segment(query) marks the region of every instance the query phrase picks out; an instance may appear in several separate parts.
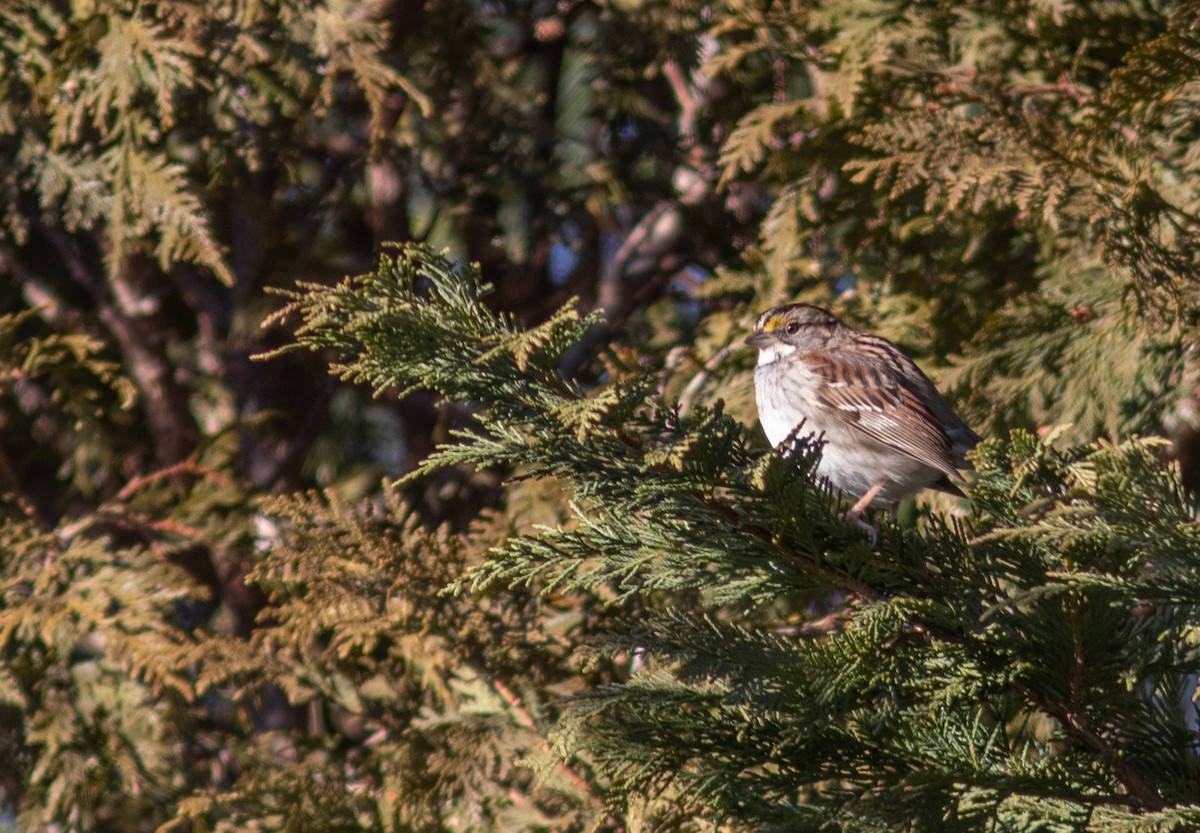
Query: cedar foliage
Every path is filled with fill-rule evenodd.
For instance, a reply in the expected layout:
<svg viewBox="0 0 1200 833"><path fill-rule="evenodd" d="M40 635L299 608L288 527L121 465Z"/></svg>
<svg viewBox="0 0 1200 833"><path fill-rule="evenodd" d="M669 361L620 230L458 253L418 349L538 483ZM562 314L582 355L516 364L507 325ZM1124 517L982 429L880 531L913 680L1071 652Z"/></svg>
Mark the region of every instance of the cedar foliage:
<svg viewBox="0 0 1200 833"><path fill-rule="evenodd" d="M0 826L78 831L297 830L1197 830L1196 571L1196 371L1195 4L879 2L539 4L461 2L59 3L0 3L0 270L0 576ZM737 344L762 308L800 297L900 342L948 389L983 435L968 505L906 506L871 545L809 476L820 447L767 450L754 423L749 352ZM295 287L260 332L265 286ZM383 253L372 253L387 238L423 241Z"/></svg>
<svg viewBox="0 0 1200 833"><path fill-rule="evenodd" d="M554 374L557 362L587 324L567 309L533 332L482 313L478 280L426 248L410 247L369 275L329 288L303 287L280 315L301 314L297 345L338 355L333 371L379 389L422 387L475 402L477 421L422 465L425 472L460 464L518 467L525 477L553 477L570 495L573 523L506 539L452 586L458 593L492 587L531 587L553 594L611 588L610 605L641 599L642 614L619 619L592 646L602 654L637 652L640 667L626 679L566 699L553 739L558 753L587 762L610 788L610 810L650 795L655 823L688 827L687 815L766 828L937 829L1182 829L1197 824L1195 707L1183 693L1198 665L1194 646L1196 510L1152 439L1061 449L1020 430L980 446L970 525L933 515L920 529L884 523L877 548L836 516L836 501L813 484L809 471L820 447L797 447L789 457L754 450L750 430L715 407L683 414L652 394L641 375L614 379L587 392ZM428 351L432 344L457 344L454 352Z"/></svg>

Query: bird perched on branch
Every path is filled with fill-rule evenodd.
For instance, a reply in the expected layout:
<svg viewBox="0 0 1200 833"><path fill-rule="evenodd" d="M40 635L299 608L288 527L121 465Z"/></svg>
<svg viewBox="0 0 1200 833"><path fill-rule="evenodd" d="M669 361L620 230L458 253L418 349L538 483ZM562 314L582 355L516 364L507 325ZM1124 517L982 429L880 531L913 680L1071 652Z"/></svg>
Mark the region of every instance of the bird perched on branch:
<svg viewBox="0 0 1200 833"><path fill-rule="evenodd" d="M895 503L927 487L962 496L954 481L961 480L960 469L971 468L964 455L981 439L950 406L914 362L888 340L850 328L827 310L805 304L790 304L768 310L760 316L746 343L758 349L755 385L759 418L769 441L777 446L799 433L824 440L823 454L816 473L837 489L859 498L845 516L874 532L859 519L871 502Z"/></svg>

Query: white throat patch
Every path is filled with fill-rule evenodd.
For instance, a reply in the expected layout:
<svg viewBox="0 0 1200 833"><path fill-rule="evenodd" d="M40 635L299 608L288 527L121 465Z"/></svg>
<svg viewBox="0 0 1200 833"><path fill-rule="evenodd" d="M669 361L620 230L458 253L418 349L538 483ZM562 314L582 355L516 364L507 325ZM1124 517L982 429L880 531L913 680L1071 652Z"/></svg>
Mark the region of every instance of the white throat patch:
<svg viewBox="0 0 1200 833"><path fill-rule="evenodd" d="M757 366L763 366L768 365L788 356L795 352L797 348L793 345L788 344L781 342L777 342L762 348L758 352L758 357Z"/></svg>

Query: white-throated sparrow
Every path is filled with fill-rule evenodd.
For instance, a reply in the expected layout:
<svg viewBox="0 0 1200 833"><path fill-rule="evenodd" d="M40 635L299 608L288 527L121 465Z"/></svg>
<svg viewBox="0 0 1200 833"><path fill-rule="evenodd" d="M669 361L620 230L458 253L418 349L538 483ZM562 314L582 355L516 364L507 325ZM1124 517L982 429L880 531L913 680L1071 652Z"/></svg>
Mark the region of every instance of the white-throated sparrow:
<svg viewBox="0 0 1200 833"><path fill-rule="evenodd" d="M770 442L776 446L798 433L822 438L825 444L817 473L837 489L860 497L846 516L856 521L872 501L894 503L927 487L962 495L952 480L961 478L957 470L970 467L964 456L981 438L957 415L914 362L889 341L848 327L828 311L806 304L789 304L763 312L746 342L759 350L755 376L756 398L760 421Z"/></svg>

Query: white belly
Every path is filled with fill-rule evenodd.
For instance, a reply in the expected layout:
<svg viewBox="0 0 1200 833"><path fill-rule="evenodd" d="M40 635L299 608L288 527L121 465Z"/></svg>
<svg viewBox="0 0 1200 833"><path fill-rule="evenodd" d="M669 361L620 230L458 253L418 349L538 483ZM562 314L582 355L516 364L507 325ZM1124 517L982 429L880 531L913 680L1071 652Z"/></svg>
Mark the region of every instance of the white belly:
<svg viewBox="0 0 1200 833"><path fill-rule="evenodd" d="M795 375L798 369L794 364L789 370L791 377L782 380L775 362L756 367L756 397L761 424L770 443L777 447L796 432L799 438L818 437L825 442L817 474L831 483L834 488L857 498L879 481L885 482L874 502L893 503L915 493L939 480L942 473L889 446L877 441L844 420L813 404L807 392L813 390L818 380Z"/></svg>

